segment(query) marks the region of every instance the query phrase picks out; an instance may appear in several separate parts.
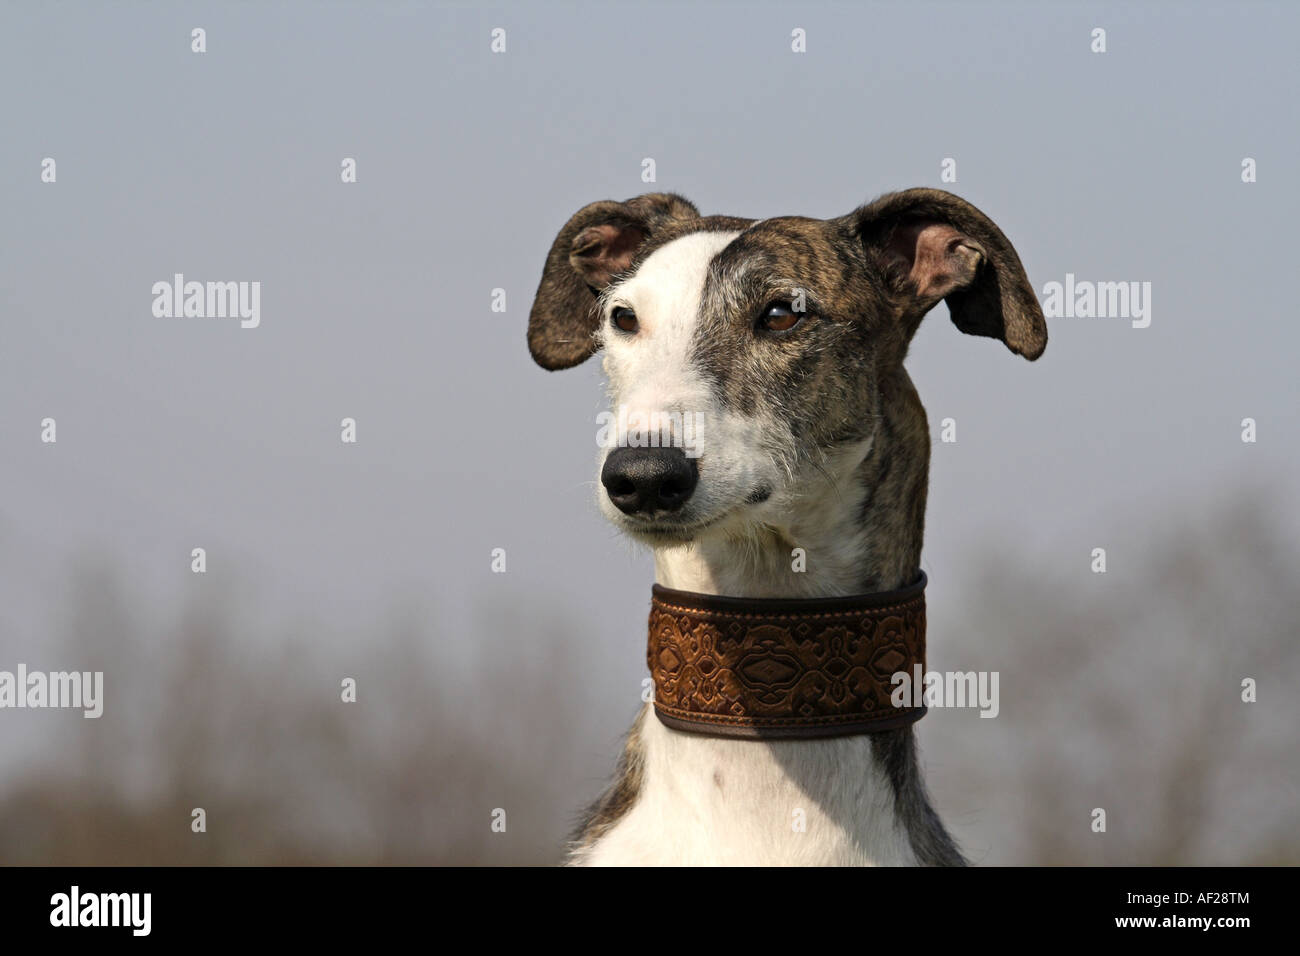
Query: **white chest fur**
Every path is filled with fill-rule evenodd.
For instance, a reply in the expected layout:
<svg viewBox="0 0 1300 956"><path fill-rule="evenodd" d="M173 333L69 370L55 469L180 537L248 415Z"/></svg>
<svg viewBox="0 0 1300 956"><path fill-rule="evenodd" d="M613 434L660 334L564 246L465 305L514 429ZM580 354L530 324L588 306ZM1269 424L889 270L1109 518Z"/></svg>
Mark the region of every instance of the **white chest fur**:
<svg viewBox="0 0 1300 956"><path fill-rule="evenodd" d="M639 719L644 765L640 794L631 809L598 841L575 858L576 863L590 865L912 865L916 862L906 832L896 822L893 791L887 778L873 761L870 737L860 736L798 741L732 740L674 731L661 724L648 707Z"/></svg>

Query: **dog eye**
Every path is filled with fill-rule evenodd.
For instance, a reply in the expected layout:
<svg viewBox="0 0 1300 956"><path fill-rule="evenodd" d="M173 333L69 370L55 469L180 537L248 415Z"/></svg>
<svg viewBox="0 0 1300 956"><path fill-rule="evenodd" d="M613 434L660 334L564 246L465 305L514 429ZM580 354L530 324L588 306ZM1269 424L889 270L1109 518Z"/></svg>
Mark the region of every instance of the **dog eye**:
<svg viewBox="0 0 1300 956"><path fill-rule="evenodd" d="M763 330L774 332L787 332L793 329L802 321L805 314L793 311L789 303L777 302L767 306L758 320L758 327Z"/></svg>
<svg viewBox="0 0 1300 956"><path fill-rule="evenodd" d="M634 313L631 309L624 307L616 307L611 314L611 321L620 330L631 333L636 332L638 328L638 322Z"/></svg>

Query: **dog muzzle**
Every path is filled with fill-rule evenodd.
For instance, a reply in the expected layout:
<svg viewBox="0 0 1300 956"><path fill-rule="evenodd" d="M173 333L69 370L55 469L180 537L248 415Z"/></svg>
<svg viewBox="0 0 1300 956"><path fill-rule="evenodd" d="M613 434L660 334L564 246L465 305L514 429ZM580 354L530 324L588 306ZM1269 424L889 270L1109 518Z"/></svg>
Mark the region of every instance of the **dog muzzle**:
<svg viewBox="0 0 1300 956"><path fill-rule="evenodd" d="M653 585L647 659L655 687L654 710L662 723L679 731L717 736L765 739L826 737L871 733L907 726L922 717L927 709L903 693L904 706L894 706L895 674L925 673L925 573L914 584L896 591L823 599L749 599L700 594Z"/></svg>

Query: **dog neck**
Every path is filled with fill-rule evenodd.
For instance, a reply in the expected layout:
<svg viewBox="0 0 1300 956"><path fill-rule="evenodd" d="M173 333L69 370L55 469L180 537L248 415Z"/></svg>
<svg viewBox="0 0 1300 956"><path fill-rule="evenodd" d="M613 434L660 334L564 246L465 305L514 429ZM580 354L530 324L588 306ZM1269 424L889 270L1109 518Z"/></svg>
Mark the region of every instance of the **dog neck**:
<svg viewBox="0 0 1300 956"><path fill-rule="evenodd" d="M926 500L930 443L924 410L908 376L901 369L885 380L879 393L874 427L867 437L837 446L817 467L805 466L798 488L767 501L759 518L721 528L687 545L655 549L656 582L664 587L707 594L760 598L834 597L898 589L913 581L918 574Z"/></svg>

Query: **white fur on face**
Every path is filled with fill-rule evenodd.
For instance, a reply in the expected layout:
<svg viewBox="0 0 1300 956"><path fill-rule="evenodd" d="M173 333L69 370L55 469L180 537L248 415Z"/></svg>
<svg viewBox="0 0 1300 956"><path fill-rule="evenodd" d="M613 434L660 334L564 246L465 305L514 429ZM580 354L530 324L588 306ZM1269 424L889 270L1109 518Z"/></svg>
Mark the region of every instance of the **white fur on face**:
<svg viewBox="0 0 1300 956"><path fill-rule="evenodd" d="M598 481L597 494L601 510L614 524L654 546L658 581L670 587L743 596L821 596L855 592L862 577L863 541L851 518L862 497L862 489L854 484L853 473L872 445L869 439L828 456L820 468L793 475L770 452L789 438L789 426L765 408L748 417L724 405L696 362L702 297L711 261L739 232L698 232L682 236L652 253L631 278L610 288L602 299L604 364L612 406L624 409L628 418L620 421L619 444L627 444L627 422L669 412L700 423L701 432L693 436L700 482L682 509L657 523L626 516L613 506ZM631 335L610 327L609 316L618 306L630 308L638 318L638 331ZM792 551L797 546L817 555L807 574L790 574ZM666 524L687 530L677 537L652 534ZM760 489L770 494L766 501L753 505L745 499ZM602 450L599 468L610 448Z"/></svg>
<svg viewBox="0 0 1300 956"><path fill-rule="evenodd" d="M611 288L603 298L603 365L614 410L624 409L628 420L648 421L652 415L699 424L699 433L677 437L675 444L690 439L698 456L699 485L682 510L666 519L672 525L690 528L711 525L730 516L756 488L776 482L776 467L755 439L756 423L725 408L693 359L703 291L710 263L740 232L695 232L673 240L651 254L631 278ZM644 530L646 522L623 515L600 493L601 510L615 523L629 531ZM630 308L637 316L638 330L632 335L610 327L609 316L618 307ZM618 441L626 444L628 429L621 423Z"/></svg>
<svg viewBox="0 0 1300 956"><path fill-rule="evenodd" d="M870 438L838 450L826 458L822 467L779 486L768 501L747 510L745 521L699 537L690 543L664 545L655 549L656 580L665 586L689 591L745 597L825 597L858 593L866 572L867 533L857 520L866 489L855 477L858 466L870 451L874 441ZM804 572L791 573L796 547L804 553Z"/></svg>
<svg viewBox="0 0 1300 956"><path fill-rule="evenodd" d="M604 324L604 366L615 400L661 410L685 402L702 402L708 391L691 364L690 355L699 319L701 299L710 261L740 233L734 232L696 232L680 237L652 253L631 278L608 291L604 297L606 319L614 307L624 306L636 312L640 328L636 335L626 335Z"/></svg>

